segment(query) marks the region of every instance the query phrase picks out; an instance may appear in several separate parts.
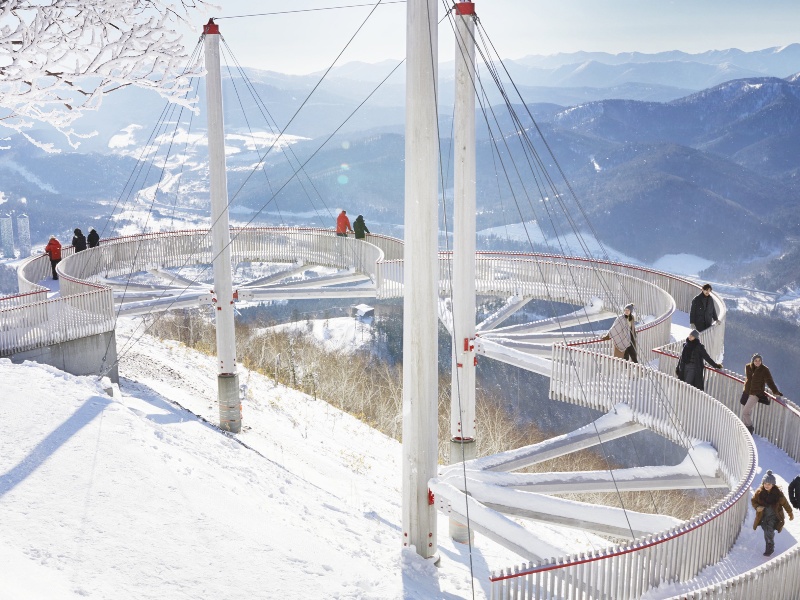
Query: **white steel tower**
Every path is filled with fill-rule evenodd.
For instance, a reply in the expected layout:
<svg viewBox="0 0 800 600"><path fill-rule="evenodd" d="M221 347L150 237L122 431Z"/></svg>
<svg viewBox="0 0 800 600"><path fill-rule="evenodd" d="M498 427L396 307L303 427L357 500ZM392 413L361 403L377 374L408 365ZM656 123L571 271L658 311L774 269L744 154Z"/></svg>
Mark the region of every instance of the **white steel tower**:
<svg viewBox="0 0 800 600"><path fill-rule="evenodd" d="M437 167L438 161L437 100L437 66L438 54L437 11L438 3L431 0L407 0L407 64L406 78L404 287L403 364L403 500L402 517L404 546L414 546L418 554L426 558L437 558L438 550L435 506L427 484L437 473L438 454L437 417L437 307L438 289L437 232L438 198Z"/></svg>
<svg viewBox="0 0 800 600"><path fill-rule="evenodd" d="M231 257L226 168L224 144L224 130L219 41L219 28L211 18L204 28L204 38L208 124L209 170L211 205L213 273L214 283L213 304L216 320L216 339L218 359L218 388L220 428L239 433L241 427L241 410L236 355L234 321L234 300L232 286Z"/></svg>
<svg viewBox="0 0 800 600"><path fill-rule="evenodd" d="M454 170L454 208L451 306L453 323L453 358L451 386L451 429L450 460L451 464L476 457L475 426L475 376L477 360L474 343L476 330L475 322L476 304L475 269L476 235L476 152L475 129L475 61L474 28L475 10L473 2L460 2L455 5L456 44L455 51ZM466 527L451 519L450 534L454 540L464 543L468 541Z"/></svg>

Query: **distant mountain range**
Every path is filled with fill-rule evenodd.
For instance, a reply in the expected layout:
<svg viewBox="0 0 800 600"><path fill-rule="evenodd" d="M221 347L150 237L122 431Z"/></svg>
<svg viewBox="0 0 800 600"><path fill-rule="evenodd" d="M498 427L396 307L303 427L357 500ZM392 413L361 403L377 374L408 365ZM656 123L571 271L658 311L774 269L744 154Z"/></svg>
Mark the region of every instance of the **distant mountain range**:
<svg viewBox="0 0 800 600"><path fill-rule="evenodd" d="M741 263L790 250L800 236L800 207L797 203L800 132L800 44L754 52L731 50L702 53L621 54L579 53L527 58L505 63L527 103L515 105L523 127L530 130L532 114L601 240L625 253L650 262L665 254L690 253L716 260L718 274L742 273ZM397 63L349 64L334 70L308 102L303 102L319 78L254 71L224 81L230 190L236 218L248 220L255 210L271 222L328 224L329 213L339 207L368 216L367 223L400 224L403 217L403 80L401 68L358 111L354 110ZM82 130L99 132L74 152L48 131L34 132L39 139L56 141L65 151L49 156L16 137L0 151L0 188L6 199L0 211L27 211L36 237L97 223L129 195L125 186L143 146L152 135L167 138L168 129L154 130L163 103L141 91L126 89L107 98L101 111L81 122ZM163 180L156 204L161 218L175 208L188 218L207 202L204 119L184 114L182 127L190 133L176 151L187 157L183 164L173 159L161 175L162 160L152 158L152 166L137 175L151 186ZM483 113L479 113L478 180L479 228L535 218L534 207L510 196L515 184L504 183L497 162L497 150L525 160L518 144L503 148L492 143ZM275 126L303 139L264 158L265 144L255 148L250 132L266 132L266 112ZM440 133L446 158L452 125L447 64L442 66ZM776 287L787 283L786 260L761 278ZM505 132L518 129L499 107L485 115L498 119ZM243 92L251 86L264 101L258 104ZM531 175L520 174L527 189L536 189ZM304 164L303 176L290 181L299 164ZM251 175L252 167L262 161L263 172ZM173 122L179 117L176 109L164 121ZM322 146L337 126L339 132ZM317 212L319 217L297 216ZM140 198L138 211L147 206Z"/></svg>

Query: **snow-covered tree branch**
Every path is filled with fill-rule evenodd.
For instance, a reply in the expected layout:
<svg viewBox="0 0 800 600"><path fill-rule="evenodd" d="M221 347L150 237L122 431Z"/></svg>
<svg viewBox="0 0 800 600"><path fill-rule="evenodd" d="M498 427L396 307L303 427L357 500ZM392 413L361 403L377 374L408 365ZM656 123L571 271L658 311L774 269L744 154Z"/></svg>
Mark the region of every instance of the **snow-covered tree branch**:
<svg viewBox="0 0 800 600"><path fill-rule="evenodd" d="M25 131L40 123L47 123L63 133L74 147L83 135L74 132L73 124L84 112L99 109L104 95L129 85L152 89L169 99L185 103L191 79L203 70L194 57L190 57L176 28L190 18L200 18L200 9L210 8L204 0L1 0L0 5L0 126L21 133L36 143Z"/></svg>

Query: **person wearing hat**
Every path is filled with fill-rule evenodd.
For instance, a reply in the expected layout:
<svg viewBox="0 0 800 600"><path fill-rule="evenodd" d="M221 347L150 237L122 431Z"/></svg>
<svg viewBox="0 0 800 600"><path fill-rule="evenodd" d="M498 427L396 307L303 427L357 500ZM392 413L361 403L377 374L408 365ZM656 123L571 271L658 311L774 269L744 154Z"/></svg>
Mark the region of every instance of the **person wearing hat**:
<svg viewBox="0 0 800 600"><path fill-rule="evenodd" d="M56 269L57 264L61 261L61 244L54 235L51 235L48 243L45 247L45 252L50 258L52 273L52 277L54 280L58 280Z"/></svg>
<svg viewBox="0 0 800 600"><path fill-rule="evenodd" d="M722 365L715 362L709 355L699 339L699 333L696 329L691 331L687 339L684 343L680 359L676 369L676 373L681 380L701 390L704 390L704 361L717 369L723 369Z"/></svg>
<svg viewBox="0 0 800 600"><path fill-rule="evenodd" d="M757 489L750 502L756 511L753 527L754 531L760 525L763 530L766 545L764 556L771 556L774 551L774 536L776 531L780 534L785 523L785 517L784 510L789 514L789 519L793 521L793 513L792 508L783 493L777 485L777 481L772 471L768 470L762 480L761 486Z"/></svg>
<svg viewBox="0 0 800 600"><path fill-rule="evenodd" d="M701 293L696 296L691 302L690 315L690 323L692 328L698 331L703 331L719 321L713 299L710 295L713 287L707 283L703 285Z"/></svg>
<svg viewBox="0 0 800 600"><path fill-rule="evenodd" d="M622 358L637 363L637 348L634 312L634 305L631 303L625 306L623 310L623 314L617 317L606 335L601 340L612 340L613 354L614 358Z"/></svg>
<svg viewBox="0 0 800 600"><path fill-rule="evenodd" d="M769 405L770 401L766 393L765 387L768 386L776 396L783 396L775 384L769 369L763 362L761 355L757 353L752 356L751 362L745 366L745 383L740 403L744 405L742 420L750 433L754 433L753 418L753 410L758 402Z"/></svg>
<svg viewBox="0 0 800 600"><path fill-rule="evenodd" d="M87 249L87 242L86 238L82 232L79 228L74 228L74 235L72 241L72 245L76 254Z"/></svg>
<svg viewBox="0 0 800 600"><path fill-rule="evenodd" d="M356 239L365 239L365 234L369 234L370 232L365 223L364 219L362 215L358 215L353 224L353 228Z"/></svg>

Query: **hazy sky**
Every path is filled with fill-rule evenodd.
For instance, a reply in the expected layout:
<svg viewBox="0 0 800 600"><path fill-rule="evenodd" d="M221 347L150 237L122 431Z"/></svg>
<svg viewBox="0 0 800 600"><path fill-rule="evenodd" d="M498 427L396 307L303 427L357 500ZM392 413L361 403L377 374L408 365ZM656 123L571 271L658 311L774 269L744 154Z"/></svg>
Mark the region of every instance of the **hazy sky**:
<svg viewBox="0 0 800 600"><path fill-rule="evenodd" d="M549 54L580 50L616 53L630 51L652 52L675 49L692 52L735 47L750 50L786 45L800 40L800 0L664 0L657 2L645 0L477 0L476 11L482 24L503 58L518 58L531 54ZM221 32L239 61L247 66L288 73L308 73L324 69L330 64L369 13L369 6L334 10L219 20ZM389 58L403 58L405 51L405 3L379 6L338 64L355 60L374 62ZM368 3L368 0L216 0L222 9L212 11L211 15L221 17ZM440 60L452 59L454 45L449 27L444 22L440 29ZM441 16L444 10L439 0Z"/></svg>

